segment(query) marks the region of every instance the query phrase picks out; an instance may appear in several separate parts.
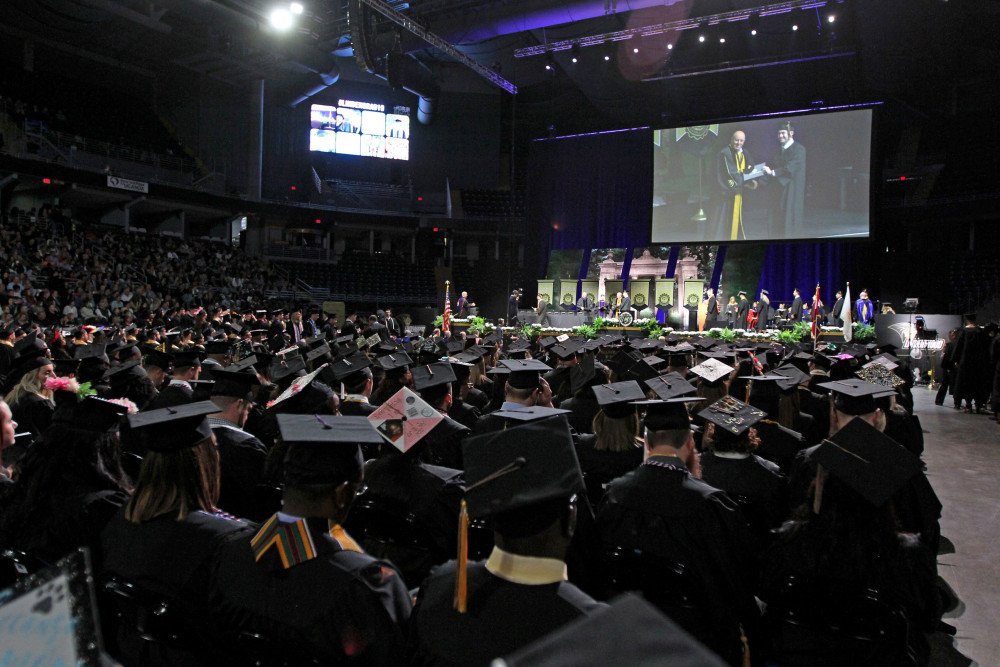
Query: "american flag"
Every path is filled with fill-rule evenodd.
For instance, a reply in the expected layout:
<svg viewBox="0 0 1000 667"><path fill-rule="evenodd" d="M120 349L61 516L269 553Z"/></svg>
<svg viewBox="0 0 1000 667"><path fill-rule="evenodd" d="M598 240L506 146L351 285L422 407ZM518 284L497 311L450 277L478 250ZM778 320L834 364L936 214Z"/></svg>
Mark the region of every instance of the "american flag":
<svg viewBox="0 0 1000 667"><path fill-rule="evenodd" d="M442 320L442 332L450 332L450 327L451 308L450 303L450 281L446 281L446 293L443 317Z"/></svg>
<svg viewBox="0 0 1000 667"><path fill-rule="evenodd" d="M820 297L820 286L818 283L817 286L816 291L812 306L812 337L814 341L817 339L818 330L817 317L819 309Z"/></svg>

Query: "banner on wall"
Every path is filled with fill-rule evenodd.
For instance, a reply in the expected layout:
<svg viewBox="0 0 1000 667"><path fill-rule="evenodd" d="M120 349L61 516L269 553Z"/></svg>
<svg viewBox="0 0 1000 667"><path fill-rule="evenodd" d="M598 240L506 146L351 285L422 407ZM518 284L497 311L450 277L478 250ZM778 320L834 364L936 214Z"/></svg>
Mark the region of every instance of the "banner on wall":
<svg viewBox="0 0 1000 667"><path fill-rule="evenodd" d="M599 282L596 280L580 280L581 297L585 293L590 294L591 299L596 305L598 301L598 290Z"/></svg>
<svg viewBox="0 0 1000 667"><path fill-rule="evenodd" d="M555 286L555 281L551 280L538 280L538 293L544 301L551 305L553 301L552 297L555 292L554 288Z"/></svg>
<svg viewBox="0 0 1000 667"><path fill-rule="evenodd" d="M562 307L566 309L574 307L576 302L576 290L578 282L577 280L560 279L558 283L558 288L556 292L558 296L558 304Z"/></svg>
<svg viewBox="0 0 1000 667"><path fill-rule="evenodd" d="M654 298L654 302L657 308L661 310L666 310L673 306L675 302L674 294L675 286L675 280L671 279L656 279L654 282L655 287Z"/></svg>
<svg viewBox="0 0 1000 667"><path fill-rule="evenodd" d="M604 285L605 293L605 301L609 306L613 306L617 293L623 290L623 280L619 279L610 279L605 281Z"/></svg>
<svg viewBox="0 0 1000 667"><path fill-rule="evenodd" d="M647 279L634 279L629 281L629 291L633 307L636 311L640 312L650 307L650 281Z"/></svg>
<svg viewBox="0 0 1000 667"><path fill-rule="evenodd" d="M697 309L701 302L704 289L704 281L698 280L688 280L684 282L684 306L690 308Z"/></svg>

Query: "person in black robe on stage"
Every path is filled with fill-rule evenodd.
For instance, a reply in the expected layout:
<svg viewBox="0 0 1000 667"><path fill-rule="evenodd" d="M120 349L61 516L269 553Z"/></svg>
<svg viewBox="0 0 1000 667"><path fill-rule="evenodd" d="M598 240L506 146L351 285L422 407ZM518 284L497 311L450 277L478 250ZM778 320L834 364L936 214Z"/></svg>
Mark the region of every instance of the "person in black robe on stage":
<svg viewBox="0 0 1000 667"><path fill-rule="evenodd" d="M209 586L213 622L232 633L251 632L261 635L300 665L313 658L325 664L402 665L402 651L411 605L406 585L391 563L368 556L342 527L364 477L359 444L374 446L382 439L366 418L304 415L279 415L278 422L283 444L287 448L284 461L284 497L282 511L271 516L260 528L249 528L233 535L220 547Z"/></svg>
<svg viewBox="0 0 1000 667"><path fill-rule="evenodd" d="M770 239L777 240L801 237L804 232L804 203L806 191L806 148L794 139L794 126L787 121L781 124L778 133L778 140L781 145L780 149L773 153L763 169L769 179L763 183L775 189L772 195Z"/></svg>
<svg viewBox="0 0 1000 667"><path fill-rule="evenodd" d="M565 554L576 523L576 497L585 491L569 431L563 419L549 418L471 439L465 445L468 515L473 519L494 518L495 546L486 562L452 561L435 570L421 586L413 612L407 650L409 665L485 667L496 657L506 655L587 614L605 608L566 580ZM455 586L464 573L467 577L465 588Z"/></svg>
<svg viewBox="0 0 1000 667"><path fill-rule="evenodd" d="M766 331L769 318L772 317L772 311L769 300L769 295L768 291L762 289L760 299L758 302L756 317L756 330L759 332Z"/></svg>
<svg viewBox="0 0 1000 667"><path fill-rule="evenodd" d="M830 311L829 316L832 325L842 327L844 323L840 316L841 316L843 310L844 302L843 292L841 290L837 290L836 295L836 300L831 311Z"/></svg>
<svg viewBox="0 0 1000 667"><path fill-rule="evenodd" d="M515 290L508 298L508 302L506 316L506 321L508 326L516 326L520 324L518 315L519 309L519 304L520 296L519 292Z"/></svg>
<svg viewBox="0 0 1000 667"><path fill-rule="evenodd" d="M993 378L992 367L990 363L990 340L988 334L976 324L976 314L970 313L965 315L965 322L956 339L953 355L956 373L954 392L956 408L960 408L965 403L964 411L985 413L987 402L991 393Z"/></svg>
<svg viewBox="0 0 1000 667"><path fill-rule="evenodd" d="M714 327L718 326L718 320L721 308L714 289L708 287L707 292L706 316L704 324L704 330L707 331Z"/></svg>
<svg viewBox="0 0 1000 667"><path fill-rule="evenodd" d="M111 520L101 535L105 576L112 575L126 580L142 591L162 596L169 601L175 619L184 619L185 639L191 640L194 652L142 640L131 627L124 625L118 631L118 641L122 662L131 665L173 665L219 663L226 661L220 655L209 657L218 638L208 619L208 587L211 558L224 537L244 528L247 524L219 511L216 505L219 492L219 458L214 436L205 416L218 408L210 401L195 403L130 415L130 437L138 438L146 452L132 497L122 511Z"/></svg>
<svg viewBox="0 0 1000 667"><path fill-rule="evenodd" d="M751 656L754 650L759 612L753 593L756 580L757 547L738 506L722 491L703 482L685 403L698 398L645 403L645 441L648 458L638 469L612 482L596 516L597 526L605 547L627 550L639 550L648 557L682 566L688 579L701 594L702 622L682 626L731 665L741 665L743 661L742 633L748 638Z"/></svg>
<svg viewBox="0 0 1000 667"><path fill-rule="evenodd" d="M739 298L735 326L736 329L745 330L747 329L750 307L750 303L747 298L745 291L739 291Z"/></svg>

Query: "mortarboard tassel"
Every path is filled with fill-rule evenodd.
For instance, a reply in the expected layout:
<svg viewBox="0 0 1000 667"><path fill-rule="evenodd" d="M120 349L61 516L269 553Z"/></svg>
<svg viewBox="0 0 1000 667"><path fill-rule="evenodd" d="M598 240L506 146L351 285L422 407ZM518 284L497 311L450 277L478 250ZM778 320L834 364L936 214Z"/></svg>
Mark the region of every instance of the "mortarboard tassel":
<svg viewBox="0 0 1000 667"><path fill-rule="evenodd" d="M454 607L460 613L467 613L467 571L468 549L468 530L469 520L466 500L462 499L459 520L458 545L458 561L456 579Z"/></svg>

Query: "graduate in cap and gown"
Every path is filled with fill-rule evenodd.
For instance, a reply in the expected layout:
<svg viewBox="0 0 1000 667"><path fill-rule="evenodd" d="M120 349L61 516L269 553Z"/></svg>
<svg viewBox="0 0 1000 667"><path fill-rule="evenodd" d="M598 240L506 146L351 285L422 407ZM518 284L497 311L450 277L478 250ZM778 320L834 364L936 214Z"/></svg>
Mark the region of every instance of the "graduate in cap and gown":
<svg viewBox="0 0 1000 667"><path fill-rule="evenodd" d="M280 414L278 423L284 447L284 499L281 511L270 516L259 528L253 527L232 536L220 549L210 583L213 620L230 631L259 633L286 654L293 664L305 664L312 658L323 664L402 665L402 651L411 604L406 585L392 564L366 554L343 526L356 494L362 488L364 476L360 444L374 445L382 440L375 429L365 417Z"/></svg>

